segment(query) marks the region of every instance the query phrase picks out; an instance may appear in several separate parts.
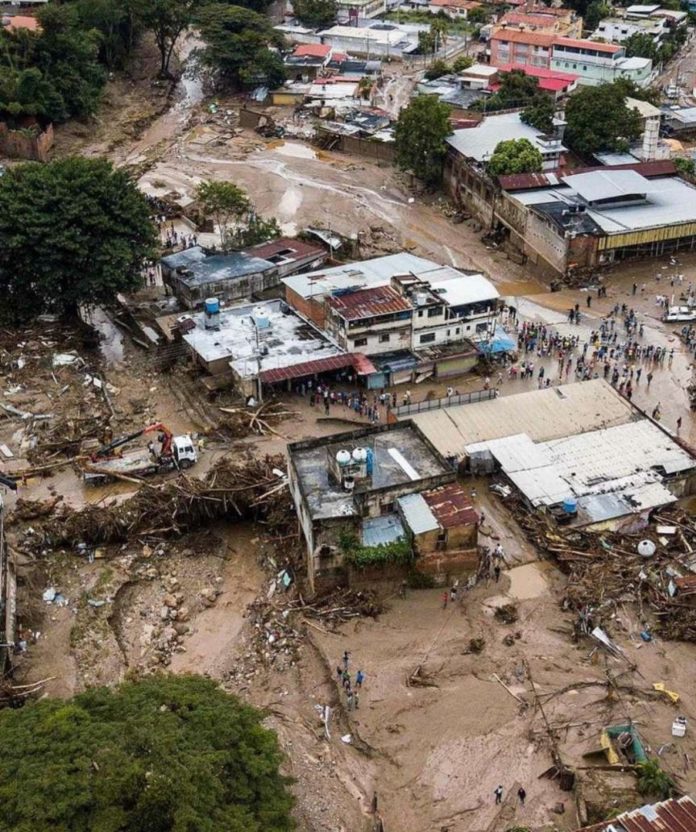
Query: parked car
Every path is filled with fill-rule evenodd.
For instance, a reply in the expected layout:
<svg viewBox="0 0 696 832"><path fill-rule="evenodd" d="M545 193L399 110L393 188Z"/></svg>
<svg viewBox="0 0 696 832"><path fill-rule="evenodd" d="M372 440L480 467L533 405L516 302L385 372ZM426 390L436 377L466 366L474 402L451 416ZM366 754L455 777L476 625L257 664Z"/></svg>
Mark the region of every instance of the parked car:
<svg viewBox="0 0 696 832"><path fill-rule="evenodd" d="M663 317L663 321L668 323L679 322L687 322L696 321L696 308L693 308L685 306L673 306L675 307L670 307Z"/></svg>

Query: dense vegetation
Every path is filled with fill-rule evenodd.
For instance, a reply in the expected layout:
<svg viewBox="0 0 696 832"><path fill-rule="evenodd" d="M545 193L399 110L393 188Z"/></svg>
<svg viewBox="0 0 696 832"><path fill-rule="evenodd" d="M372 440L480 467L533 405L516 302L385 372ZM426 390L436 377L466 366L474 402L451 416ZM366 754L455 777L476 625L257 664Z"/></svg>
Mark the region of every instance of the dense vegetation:
<svg viewBox="0 0 696 832"><path fill-rule="evenodd" d="M262 714L222 691L214 682L198 677L154 676L140 682L122 684L117 690L91 689L69 701L45 700L19 710L5 710L0 715L3 752L0 762L0 800L2 804L2 827L5 832L30 832L49 829L56 832L287 832L295 828L290 813L293 802L279 768L281 757L275 735L261 726Z"/></svg>
<svg viewBox="0 0 696 832"><path fill-rule="evenodd" d="M543 164L543 159L541 153L529 140L523 138L499 141L487 163L487 170L490 175L495 176L510 174L541 172Z"/></svg>
<svg viewBox="0 0 696 832"><path fill-rule="evenodd" d="M30 319L43 312L52 312L67 316L75 315L80 305L109 304L119 292L137 289L141 283L141 272L146 260L155 255L156 237L146 198L123 170L114 170L108 161L71 158L46 164L30 163L11 168L0 178L0 289L3 299L0 315L12 322Z"/></svg>
<svg viewBox="0 0 696 832"><path fill-rule="evenodd" d="M597 87L582 87L568 99L565 114L567 125L565 137L567 143L576 153L587 157L597 152L608 151L625 151L641 134L641 120L637 111L626 106L625 99L627 94L625 84L604 84Z"/></svg>
<svg viewBox="0 0 696 832"><path fill-rule="evenodd" d="M401 112L395 127L395 161L400 168L411 171L427 185L434 186L440 182L447 147L446 138L451 134L450 116L451 108L433 96L418 96Z"/></svg>
<svg viewBox="0 0 696 832"><path fill-rule="evenodd" d="M482 110L488 113L502 110L532 106L544 100L550 100L549 96L539 88L538 78L525 74L522 70L514 70L500 75L500 85L498 89L493 95L482 98L472 104L471 109L476 110Z"/></svg>

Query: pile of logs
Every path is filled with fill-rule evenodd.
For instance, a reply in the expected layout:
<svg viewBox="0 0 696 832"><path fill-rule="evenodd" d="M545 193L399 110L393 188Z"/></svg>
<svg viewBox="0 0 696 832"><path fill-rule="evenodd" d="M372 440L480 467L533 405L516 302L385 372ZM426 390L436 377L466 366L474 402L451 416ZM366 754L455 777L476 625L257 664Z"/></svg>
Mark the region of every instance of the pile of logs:
<svg viewBox="0 0 696 832"><path fill-rule="evenodd" d="M696 642L696 606L690 601L696 594L670 594L675 578L692 576L696 585L696 522L683 511L664 509L653 518L649 526L637 532L593 532L560 527L549 517L520 509L515 512L517 519L529 538L540 550L556 560L569 577L564 603L567 608L577 611L589 608L610 611L620 603L637 603L641 620L654 616L656 630L665 638ZM650 557L641 556L637 549L639 543L645 540L653 541L656 553Z"/></svg>
<svg viewBox="0 0 696 832"><path fill-rule="evenodd" d="M219 423L220 430L232 437L242 437L250 434L263 435L274 435L287 440L287 438L270 423L277 423L286 418L298 415L296 411L287 410L283 403L268 401L253 409L242 407L226 407L220 406L219 410L224 414Z"/></svg>

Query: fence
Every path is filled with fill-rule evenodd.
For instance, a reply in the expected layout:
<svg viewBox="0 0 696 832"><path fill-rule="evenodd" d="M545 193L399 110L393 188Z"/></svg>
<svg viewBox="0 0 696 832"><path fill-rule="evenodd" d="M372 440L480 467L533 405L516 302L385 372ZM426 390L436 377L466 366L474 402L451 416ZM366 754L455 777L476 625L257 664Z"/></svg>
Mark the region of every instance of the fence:
<svg viewBox="0 0 696 832"><path fill-rule="evenodd" d="M479 402L496 398L498 392L494 389L482 389L438 399L428 399L418 402L404 405L392 408L391 413L400 419L415 414L440 409L446 407Z"/></svg>

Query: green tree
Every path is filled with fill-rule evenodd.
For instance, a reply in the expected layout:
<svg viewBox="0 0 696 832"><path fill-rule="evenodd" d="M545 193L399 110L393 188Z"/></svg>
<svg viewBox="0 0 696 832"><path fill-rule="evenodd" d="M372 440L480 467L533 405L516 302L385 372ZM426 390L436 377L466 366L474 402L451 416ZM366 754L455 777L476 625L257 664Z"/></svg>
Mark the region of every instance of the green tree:
<svg viewBox="0 0 696 832"><path fill-rule="evenodd" d="M123 684L116 689L94 688L67 701L47 699L18 710L5 709L0 715L4 751L0 763L0 797L3 807L3 831L14 832L29 830L127 832L243 832L289 832L295 827L291 815L293 800L278 769L282 759L275 734L262 726L263 714L222 691L214 682L198 676L158 676Z"/></svg>
<svg viewBox="0 0 696 832"><path fill-rule="evenodd" d="M493 153L487 163L487 170L490 175L495 176L508 174L540 172L543 166L543 158L540 152L528 139L517 139L503 140L497 144Z"/></svg>
<svg viewBox="0 0 696 832"><path fill-rule="evenodd" d="M550 95L541 94L534 99L522 112L520 117L523 122L532 126L544 133L550 133L553 129L553 121L555 110L554 102Z"/></svg>
<svg viewBox="0 0 696 832"><path fill-rule="evenodd" d="M221 238L224 250L230 247L228 242L231 232L231 226L238 223L243 216L248 213L251 207L251 203L244 190L230 182L209 180L201 183L197 190L197 197L206 214L212 217L215 224L220 231Z"/></svg>
<svg viewBox="0 0 696 832"><path fill-rule="evenodd" d="M447 147L446 138L452 133L449 119L451 108L432 96L418 96L401 112L395 127L395 159L397 166L411 171L428 186L437 185L440 181Z"/></svg>
<svg viewBox="0 0 696 832"><path fill-rule="evenodd" d="M141 273L145 260L156 254L156 234L150 218L147 200L124 171L115 169L105 160L70 158L44 164L30 163L11 168L0 179L0 286L3 298L2 315L13 321L29 320L46 311L73 317L81 305L109 304L117 293L137 289L141 284Z"/></svg>
<svg viewBox="0 0 696 832"><path fill-rule="evenodd" d="M481 5L470 10L467 15L467 21L473 24L477 24L481 25L487 23L491 13L487 6Z"/></svg>
<svg viewBox="0 0 696 832"><path fill-rule="evenodd" d="M639 87L636 83L629 79L625 78L619 78L612 85L620 90L624 98L629 97L639 100L646 101L656 106L660 106L662 99L662 93L660 89L654 86L644 87Z"/></svg>
<svg viewBox="0 0 696 832"><path fill-rule="evenodd" d="M641 134L641 120L637 111L626 106L623 85L605 84L596 87L585 86L571 96L567 102L565 114L567 125L564 139L572 150L583 156L588 156L600 151L625 151ZM609 119L607 113L612 114Z"/></svg>
<svg viewBox="0 0 696 832"><path fill-rule="evenodd" d="M528 75L519 69L501 74L499 89L491 96L474 102L471 109L483 110L490 112L502 109L508 109L516 107L523 107L536 100L539 96L546 95L539 89L538 78Z"/></svg>
<svg viewBox="0 0 696 832"><path fill-rule="evenodd" d="M696 164L693 159L684 157L677 157L672 160L678 172L683 176L689 178L693 178L696 174Z"/></svg>
<svg viewBox="0 0 696 832"><path fill-rule="evenodd" d="M15 32L0 29L0 114L14 116L25 114L41 116L56 122L63 122L70 118L91 115L96 111L106 76L98 61L99 47L99 34L93 30L85 31L74 7L49 4L38 13L42 31L33 33L22 30Z"/></svg>
<svg viewBox="0 0 696 832"><path fill-rule="evenodd" d="M475 61L471 56L461 55L455 59L452 65L452 71L455 73L460 73L471 67Z"/></svg>
<svg viewBox="0 0 696 832"><path fill-rule="evenodd" d="M201 53L203 62L218 72L221 78L238 88L250 87L262 83L277 87L286 77L284 65L278 51L273 51L268 47L282 44L282 38L274 31L268 18L251 10L235 6L206 6L199 14L199 26L205 45Z"/></svg>
<svg viewBox="0 0 696 832"><path fill-rule="evenodd" d="M305 25L315 28L325 28L331 25L337 19L337 5L336 0L293 0L293 10L297 18Z"/></svg>
<svg viewBox="0 0 696 832"><path fill-rule="evenodd" d="M432 54L435 50L435 38L432 32L433 31L423 30L418 32L418 48L420 53L424 55Z"/></svg>
<svg viewBox="0 0 696 832"><path fill-rule="evenodd" d="M603 0L592 0L587 7L584 17L584 28L588 31L593 32L597 27L600 21L611 14L611 6Z"/></svg>
<svg viewBox="0 0 696 832"><path fill-rule="evenodd" d="M424 74L424 77L429 80L433 80L448 74L451 72L451 67L443 60L440 59L433 61Z"/></svg>
<svg viewBox="0 0 696 832"><path fill-rule="evenodd" d="M449 28L449 22L446 18L436 17L431 24L430 28L430 32L433 37L434 47L433 52L441 49L446 45Z"/></svg>
<svg viewBox="0 0 696 832"><path fill-rule="evenodd" d="M170 66L171 57L176 43L181 35L192 24L194 10L198 4L195 0L143 0L138 7L139 19L144 27L153 32L160 55L160 76L166 78L171 77Z"/></svg>
<svg viewBox="0 0 696 832"><path fill-rule="evenodd" d="M653 758L640 765L638 769L638 782L637 786L638 790L641 795L648 796L661 800L665 800L673 796L676 790L675 784L672 778L662 769L658 760Z"/></svg>
<svg viewBox="0 0 696 832"><path fill-rule="evenodd" d="M658 56L658 49L653 39L650 35L640 32L634 32L624 43L627 57L639 57L648 58L654 61Z"/></svg>
<svg viewBox="0 0 696 832"><path fill-rule="evenodd" d="M137 31L137 25L134 12L134 7L138 0L77 0L74 4L79 19L84 29L97 31L99 35L99 58L109 69L122 68L134 44Z"/></svg>

